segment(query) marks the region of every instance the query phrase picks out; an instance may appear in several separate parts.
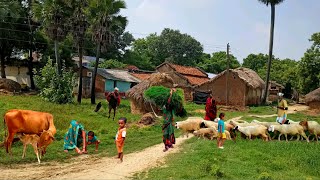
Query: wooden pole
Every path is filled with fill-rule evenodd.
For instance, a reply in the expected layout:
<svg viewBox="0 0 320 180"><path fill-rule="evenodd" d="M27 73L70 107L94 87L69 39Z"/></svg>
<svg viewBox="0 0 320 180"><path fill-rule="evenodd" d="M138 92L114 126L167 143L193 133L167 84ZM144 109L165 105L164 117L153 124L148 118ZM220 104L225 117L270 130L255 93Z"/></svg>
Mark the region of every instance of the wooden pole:
<svg viewBox="0 0 320 180"><path fill-rule="evenodd" d="M227 47L227 63L226 78L226 103L227 107L229 103L229 60L230 62L229 53L229 49L230 47L228 42Z"/></svg>

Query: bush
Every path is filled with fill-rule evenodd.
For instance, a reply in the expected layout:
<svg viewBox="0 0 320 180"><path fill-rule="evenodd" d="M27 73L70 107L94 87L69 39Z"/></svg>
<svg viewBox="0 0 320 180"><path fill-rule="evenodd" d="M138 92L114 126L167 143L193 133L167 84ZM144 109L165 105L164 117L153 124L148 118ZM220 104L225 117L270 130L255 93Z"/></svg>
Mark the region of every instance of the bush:
<svg viewBox="0 0 320 180"><path fill-rule="evenodd" d="M50 58L47 63L41 70L38 75L35 75L35 81L36 85L40 90L40 97L41 97L47 101L61 104L72 103L73 101L72 91L75 84L75 76L73 72L71 71L67 71L64 69L62 70L62 74L60 77L58 74L56 70L57 70L57 65L52 66L52 61Z"/></svg>

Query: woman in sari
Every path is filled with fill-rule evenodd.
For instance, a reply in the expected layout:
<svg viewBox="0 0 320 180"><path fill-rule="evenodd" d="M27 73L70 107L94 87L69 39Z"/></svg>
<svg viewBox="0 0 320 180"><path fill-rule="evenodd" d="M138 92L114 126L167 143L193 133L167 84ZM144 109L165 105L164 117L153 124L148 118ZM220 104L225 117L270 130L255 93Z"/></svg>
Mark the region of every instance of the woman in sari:
<svg viewBox="0 0 320 180"><path fill-rule="evenodd" d="M175 89L171 89L170 91L170 95L166 104L164 108L163 109L163 114L164 119L162 127L163 135L163 142L165 146L165 149L162 151L166 152L169 148L173 148L173 144L175 144L174 127L173 108L171 103L172 93L175 92Z"/></svg>
<svg viewBox="0 0 320 180"><path fill-rule="evenodd" d="M209 97L207 98L205 110L206 112L204 120L205 118L205 120L209 120L214 121L217 116L217 108L215 99L211 96L213 95L209 95Z"/></svg>
<svg viewBox="0 0 320 180"><path fill-rule="evenodd" d="M79 124L76 120L72 120L69 127L68 131L65 136L64 141L64 151L67 152L70 150L76 149L75 150L78 154L87 153L86 146L86 133L83 125ZM82 151L78 148L82 145L83 148Z"/></svg>

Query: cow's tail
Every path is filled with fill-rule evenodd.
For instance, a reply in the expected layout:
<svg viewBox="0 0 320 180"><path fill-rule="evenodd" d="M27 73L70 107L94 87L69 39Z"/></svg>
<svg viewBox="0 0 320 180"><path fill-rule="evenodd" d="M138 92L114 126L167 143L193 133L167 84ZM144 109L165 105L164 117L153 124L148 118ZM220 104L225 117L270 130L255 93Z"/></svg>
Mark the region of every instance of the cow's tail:
<svg viewBox="0 0 320 180"><path fill-rule="evenodd" d="M4 123L4 137L3 142L6 148L6 152L8 153L7 139L7 131L5 117L3 121Z"/></svg>

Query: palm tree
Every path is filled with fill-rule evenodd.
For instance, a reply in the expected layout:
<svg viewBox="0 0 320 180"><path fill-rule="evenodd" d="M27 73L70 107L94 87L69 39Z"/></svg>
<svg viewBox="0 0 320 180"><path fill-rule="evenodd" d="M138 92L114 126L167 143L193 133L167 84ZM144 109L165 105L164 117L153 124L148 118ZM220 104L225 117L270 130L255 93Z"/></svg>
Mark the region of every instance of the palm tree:
<svg viewBox="0 0 320 180"><path fill-rule="evenodd" d="M285 0L257 0L264 4L268 6L270 3L271 7L271 21L270 32L269 49L269 55L268 64L266 80L265 91L262 99L262 103L266 104L266 101L268 93L268 87L269 83L270 71L272 59L273 47L274 31L275 13L275 6L283 2Z"/></svg>
<svg viewBox="0 0 320 180"><path fill-rule="evenodd" d="M72 11L72 7L69 0L38 0L37 2L32 5L34 5L33 10L34 8L34 16L36 20L40 20L42 21L42 25L44 26L46 31L45 31L49 38L53 40L54 41L55 51L55 55L57 66L57 71L60 76L62 75L62 63L60 58L59 60L58 49L58 42L64 40L68 32L69 31L65 28L67 27L68 19L70 16Z"/></svg>
<svg viewBox="0 0 320 180"><path fill-rule="evenodd" d="M91 0L89 7L89 17L93 39L96 43L96 60L94 70L92 77L91 86L91 103L95 105L95 82L100 55L101 51L107 51L107 48L109 48L115 40L117 35L116 31L121 28L125 28L127 24L127 19L119 14L121 9L127 8L123 0Z"/></svg>
<svg viewBox="0 0 320 180"><path fill-rule="evenodd" d="M86 16L85 11L88 4L88 0L73 0L72 3L74 7L76 7L73 13L73 15L71 19L72 29L72 34L74 38L75 42L77 46L79 59L79 81L78 94L77 101L80 105L81 101L82 95L82 76L83 78L82 71L83 47L84 45L85 35L88 25L87 17Z"/></svg>

